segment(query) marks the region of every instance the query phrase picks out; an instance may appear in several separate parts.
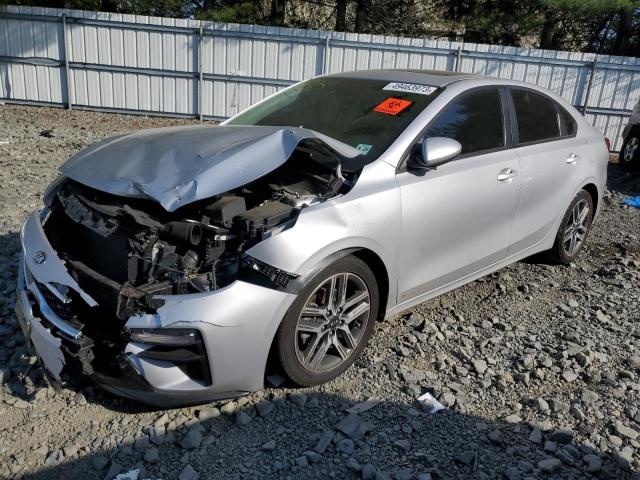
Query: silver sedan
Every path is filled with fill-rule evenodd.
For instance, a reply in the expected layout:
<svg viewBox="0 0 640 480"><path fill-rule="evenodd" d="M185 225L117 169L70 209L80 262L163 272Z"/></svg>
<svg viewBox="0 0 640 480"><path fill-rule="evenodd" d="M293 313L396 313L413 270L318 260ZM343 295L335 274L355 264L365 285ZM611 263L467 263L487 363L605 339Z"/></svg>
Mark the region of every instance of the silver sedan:
<svg viewBox="0 0 640 480"><path fill-rule="evenodd" d="M550 261L565 265L575 260L585 242L605 189L608 150L603 136L570 105L552 93L527 84L472 75L410 70L377 70L322 76L291 86L254 105L219 126L202 125L142 131L103 140L79 152L61 167L61 176L45 193L45 205L27 219L21 233L22 249L17 311L23 329L55 387L67 380L72 372L82 371L106 389L129 398L164 407L197 403L244 394L262 388L268 356L278 360L281 370L293 383L307 387L329 381L346 371L366 347L377 319L391 316L533 254L544 252Z"/></svg>

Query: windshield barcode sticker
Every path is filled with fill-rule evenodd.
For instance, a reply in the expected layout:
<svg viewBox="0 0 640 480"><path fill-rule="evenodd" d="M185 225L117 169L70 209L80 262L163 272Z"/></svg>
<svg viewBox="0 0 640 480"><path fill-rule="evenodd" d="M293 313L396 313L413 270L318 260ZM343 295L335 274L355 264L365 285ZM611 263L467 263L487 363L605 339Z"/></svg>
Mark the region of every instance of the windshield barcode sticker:
<svg viewBox="0 0 640 480"><path fill-rule="evenodd" d="M372 146L371 144L361 144L363 143L356 145L356 149L362 153L364 155L369 154L367 153L371 150Z"/></svg>
<svg viewBox="0 0 640 480"><path fill-rule="evenodd" d="M386 85L382 90L400 91L421 94L425 95L429 95L436 91L437 87L426 85L406 83L397 82L393 82Z"/></svg>

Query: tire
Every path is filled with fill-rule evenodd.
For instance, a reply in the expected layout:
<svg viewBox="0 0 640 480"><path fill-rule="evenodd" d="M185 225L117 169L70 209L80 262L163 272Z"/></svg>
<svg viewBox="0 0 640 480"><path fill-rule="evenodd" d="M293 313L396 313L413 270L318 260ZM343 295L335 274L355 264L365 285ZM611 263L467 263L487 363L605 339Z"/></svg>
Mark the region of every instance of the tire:
<svg viewBox="0 0 640 480"><path fill-rule="evenodd" d="M635 128L634 128L624 140L619 156L619 162L624 168L631 169L636 169L640 168L640 130Z"/></svg>
<svg viewBox="0 0 640 480"><path fill-rule="evenodd" d="M593 206L593 200L590 194L585 190L581 190L572 201L561 222L555 240L553 247L547 252L547 258L552 263L566 265L572 262L576 259L583 247L591 227L594 213ZM588 209L584 218L582 217L585 206ZM578 220L575 220L577 214Z"/></svg>
<svg viewBox="0 0 640 480"><path fill-rule="evenodd" d="M277 355L284 372L289 379L300 386L314 386L333 380L347 370L359 356L368 343L377 317L379 305L379 295L378 286L372 271L363 261L353 256L347 256L337 260L317 274L299 293L297 298L287 312L276 334ZM338 296L345 281L347 285L344 296ZM330 289L336 295L327 295ZM364 305L368 300L368 307Z"/></svg>

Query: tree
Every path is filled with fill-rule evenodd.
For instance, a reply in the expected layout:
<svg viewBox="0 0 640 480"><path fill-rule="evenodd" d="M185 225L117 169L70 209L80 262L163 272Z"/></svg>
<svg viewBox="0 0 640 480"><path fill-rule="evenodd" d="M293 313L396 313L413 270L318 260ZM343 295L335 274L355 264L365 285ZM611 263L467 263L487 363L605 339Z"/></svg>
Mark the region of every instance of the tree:
<svg viewBox="0 0 640 480"><path fill-rule="evenodd" d="M452 30L463 32L463 41L518 46L532 46L549 49L564 49L589 51L612 54L636 54L640 36L640 2L636 0L433 0L434 5L438 7L443 18L451 22Z"/></svg>
<svg viewBox="0 0 640 480"><path fill-rule="evenodd" d="M197 19L221 22L244 23L263 23L263 17L260 6L260 2L255 0L239 0L222 2L218 0L205 0L200 11L196 13Z"/></svg>
<svg viewBox="0 0 640 480"><path fill-rule="evenodd" d="M335 31L345 31L346 27L346 19L348 0L337 0L336 5L336 14Z"/></svg>
<svg viewBox="0 0 640 480"><path fill-rule="evenodd" d="M367 27L368 22L368 18L369 0L356 0L356 10L354 30L360 33L365 31Z"/></svg>
<svg viewBox="0 0 640 480"><path fill-rule="evenodd" d="M563 48L592 50L600 53L623 54L628 50L633 34L633 19L637 14L637 10L640 5L637 0L543 0L541 6L545 19L540 36L540 48L546 48L559 49Z"/></svg>
<svg viewBox="0 0 640 480"><path fill-rule="evenodd" d="M285 16L286 0L271 0L271 7L270 24L277 26L284 26L285 22Z"/></svg>
<svg viewBox="0 0 640 480"><path fill-rule="evenodd" d="M250 23L368 33L415 37L436 36L478 43L583 51L606 54L640 56L640 0L11 0L11 3L174 17L181 18L195 18L225 22Z"/></svg>
<svg viewBox="0 0 640 480"><path fill-rule="evenodd" d="M561 40L561 36L559 28L561 23L558 17L558 13L553 9L549 9L544 17L542 24L542 29L540 35L539 47L543 49L558 49Z"/></svg>
<svg viewBox="0 0 640 480"><path fill-rule="evenodd" d="M618 20L615 39L613 44L611 53L615 55L626 55L629 53L629 49L633 32L633 11L629 9L623 9L618 12Z"/></svg>
<svg viewBox="0 0 640 480"><path fill-rule="evenodd" d="M197 10L199 5L196 0L14 0L10 3L15 3L19 5L28 5L87 10L93 10L144 15L162 16L180 18L187 18L194 15Z"/></svg>

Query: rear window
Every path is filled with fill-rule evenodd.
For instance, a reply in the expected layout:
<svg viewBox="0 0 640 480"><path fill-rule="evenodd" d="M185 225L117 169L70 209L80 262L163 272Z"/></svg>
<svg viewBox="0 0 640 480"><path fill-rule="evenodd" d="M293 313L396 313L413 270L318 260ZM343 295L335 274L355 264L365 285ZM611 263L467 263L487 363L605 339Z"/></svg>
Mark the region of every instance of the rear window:
<svg viewBox="0 0 640 480"><path fill-rule="evenodd" d="M558 110L560 114L561 123L563 136L572 136L576 134L577 128L577 124L575 120L571 114L560 105L556 104Z"/></svg>
<svg viewBox="0 0 640 480"><path fill-rule="evenodd" d="M557 110L553 102L549 99L543 96L528 90L517 90L511 90L512 98L517 120L519 139L519 143L527 143L547 140L559 137L560 133Z"/></svg>

